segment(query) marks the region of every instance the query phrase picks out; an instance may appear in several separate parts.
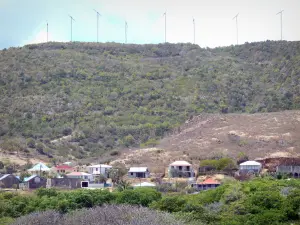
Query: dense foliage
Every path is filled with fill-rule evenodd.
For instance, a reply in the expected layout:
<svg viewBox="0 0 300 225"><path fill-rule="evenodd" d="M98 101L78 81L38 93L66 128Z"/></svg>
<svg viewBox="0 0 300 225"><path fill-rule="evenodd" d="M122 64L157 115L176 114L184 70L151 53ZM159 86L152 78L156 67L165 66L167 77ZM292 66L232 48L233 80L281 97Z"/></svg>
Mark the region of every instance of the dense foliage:
<svg viewBox="0 0 300 225"><path fill-rule="evenodd" d="M299 88L300 68L300 42L276 42L269 41L260 43L247 43L243 45L212 49L204 49L192 44L126 45L111 43L102 44L90 43L50 43L0 50L0 139L1 148L7 151L37 152L51 157L55 155L67 156L72 155L78 158L101 155L105 151L119 147L156 145L159 138L191 116L204 112L248 112L252 113L300 108L300 92ZM63 137L67 137L61 145L50 141Z"/></svg>
<svg viewBox="0 0 300 225"><path fill-rule="evenodd" d="M55 211L48 211L37 213L31 214L20 218L15 221L12 225L42 225L46 224L51 225L80 225L84 224L95 225L117 225L115 224L124 225L183 225L183 223L174 218L172 215L147 209L147 208L136 207L127 205L106 205L102 207L97 207L90 209L84 209L75 211L66 215L62 215Z"/></svg>
<svg viewBox="0 0 300 225"><path fill-rule="evenodd" d="M95 212L103 210L100 208L88 211L75 211L84 208L91 208L101 206L108 204L116 204L120 205L125 204L142 206L171 213L186 224L218 224L222 225L237 224L257 225L290 224L300 224L300 180L291 179L289 180L277 180L273 178L257 178L253 180L244 182L234 181L226 181L219 187L213 190L205 191L195 194L187 194L169 193L162 195L154 189L150 188L139 188L132 190L127 189L120 192L110 192L102 190L86 190L64 191L57 191L53 189L40 189L34 194L27 196L14 193L0 193L0 220L5 224L11 221L15 218L35 212L48 211L43 214L35 214L19 219L16 224L37 219L43 219L44 215L48 218L56 215L70 213L71 217L66 216L71 222L72 216L90 214L92 219ZM51 210L55 210L54 214Z"/></svg>

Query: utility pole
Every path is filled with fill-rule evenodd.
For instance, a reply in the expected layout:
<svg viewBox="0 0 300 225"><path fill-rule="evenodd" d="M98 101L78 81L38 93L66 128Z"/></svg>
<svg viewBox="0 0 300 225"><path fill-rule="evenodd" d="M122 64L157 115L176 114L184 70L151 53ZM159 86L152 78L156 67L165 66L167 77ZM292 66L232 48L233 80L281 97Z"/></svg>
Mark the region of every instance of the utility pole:
<svg viewBox="0 0 300 225"><path fill-rule="evenodd" d="M95 13L96 11L97 17L97 44L98 42L98 34L99 26L98 28L99 20L99 16L101 16L101 14L97 11L94 9Z"/></svg>
<svg viewBox="0 0 300 225"><path fill-rule="evenodd" d="M237 42L237 46L238 44L238 18L239 12L233 19L233 20L236 19L236 30Z"/></svg>
<svg viewBox="0 0 300 225"><path fill-rule="evenodd" d="M284 10L281 10L281 11L276 14L276 15L280 14L281 24L281 42L283 39L283 28L282 15Z"/></svg>
<svg viewBox="0 0 300 225"><path fill-rule="evenodd" d="M75 21L73 17L69 15L69 16L71 20L71 43L72 41L72 22Z"/></svg>
<svg viewBox="0 0 300 225"><path fill-rule="evenodd" d="M166 26L167 28L166 17L166 11L163 15L165 18L165 44L166 42L166 28L167 30Z"/></svg>
<svg viewBox="0 0 300 225"><path fill-rule="evenodd" d="M195 19L193 17L193 25L194 39L194 45L195 43Z"/></svg>

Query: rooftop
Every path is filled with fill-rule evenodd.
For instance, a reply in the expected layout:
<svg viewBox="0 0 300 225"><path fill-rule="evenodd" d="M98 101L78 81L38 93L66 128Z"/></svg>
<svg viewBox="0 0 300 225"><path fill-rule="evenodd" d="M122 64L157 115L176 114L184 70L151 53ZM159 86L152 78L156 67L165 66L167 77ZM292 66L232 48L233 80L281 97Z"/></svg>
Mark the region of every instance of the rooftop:
<svg viewBox="0 0 300 225"><path fill-rule="evenodd" d="M11 174L0 174L0 181L4 179L10 175Z"/></svg>
<svg viewBox="0 0 300 225"><path fill-rule="evenodd" d="M48 167L43 163L39 162L41 163L39 163L35 165L30 169L27 170L29 171L50 171L49 167Z"/></svg>
<svg viewBox="0 0 300 225"><path fill-rule="evenodd" d="M176 161L172 163L171 162L170 166L191 166L191 164L186 161Z"/></svg>
<svg viewBox="0 0 300 225"><path fill-rule="evenodd" d="M131 167L129 170L129 172L147 172L148 168L146 167Z"/></svg>
<svg viewBox="0 0 300 225"><path fill-rule="evenodd" d="M203 181L198 183L199 184L219 184L221 183L211 178L207 178L207 179Z"/></svg>
<svg viewBox="0 0 300 225"><path fill-rule="evenodd" d="M240 165L244 166L245 165L250 165L261 166L261 163L254 161L247 161L240 164Z"/></svg>
<svg viewBox="0 0 300 225"><path fill-rule="evenodd" d="M103 164L98 164L96 165L92 165L87 167L90 168L101 168L99 167L104 168L112 168L112 166Z"/></svg>
<svg viewBox="0 0 300 225"><path fill-rule="evenodd" d="M57 169L73 169L71 166L67 165L63 165L65 164L61 165L58 165L54 168Z"/></svg>
<svg viewBox="0 0 300 225"><path fill-rule="evenodd" d="M73 172L66 174L66 176L90 176L91 174L83 172Z"/></svg>

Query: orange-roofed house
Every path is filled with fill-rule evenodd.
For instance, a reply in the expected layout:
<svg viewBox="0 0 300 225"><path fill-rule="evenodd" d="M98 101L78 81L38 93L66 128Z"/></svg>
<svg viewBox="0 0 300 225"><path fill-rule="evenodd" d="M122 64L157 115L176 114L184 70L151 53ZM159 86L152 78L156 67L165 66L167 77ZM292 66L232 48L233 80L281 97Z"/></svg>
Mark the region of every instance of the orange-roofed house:
<svg viewBox="0 0 300 225"><path fill-rule="evenodd" d="M211 178L207 178L207 179L201 182L197 183L194 183L190 185L198 191L205 190L214 189L219 186L221 185L221 183Z"/></svg>

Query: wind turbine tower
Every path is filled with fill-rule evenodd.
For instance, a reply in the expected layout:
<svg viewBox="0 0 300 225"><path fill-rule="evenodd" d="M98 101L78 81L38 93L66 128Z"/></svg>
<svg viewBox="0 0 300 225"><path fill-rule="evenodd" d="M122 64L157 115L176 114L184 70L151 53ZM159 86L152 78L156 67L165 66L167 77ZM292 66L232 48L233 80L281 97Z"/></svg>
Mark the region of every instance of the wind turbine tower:
<svg viewBox="0 0 300 225"><path fill-rule="evenodd" d="M163 15L165 18L165 44L166 42L166 31L167 27L166 18L167 14L166 16L166 11Z"/></svg>
<svg viewBox="0 0 300 225"><path fill-rule="evenodd" d="M195 43L195 19L193 17L193 29L194 37L193 35L194 41L194 45Z"/></svg>
<svg viewBox="0 0 300 225"><path fill-rule="evenodd" d="M127 32L128 26L127 21L125 21L125 43L127 43Z"/></svg>
<svg viewBox="0 0 300 225"><path fill-rule="evenodd" d="M47 43L48 41L48 21L47 23Z"/></svg>
<svg viewBox="0 0 300 225"><path fill-rule="evenodd" d="M237 46L238 44L238 18L239 12L233 19L233 20L236 19L236 30L237 42Z"/></svg>
<svg viewBox="0 0 300 225"><path fill-rule="evenodd" d="M72 41L72 22L74 21L75 22L74 18L73 17L69 15L71 22L71 43Z"/></svg>
<svg viewBox="0 0 300 225"><path fill-rule="evenodd" d="M96 11L97 17L97 44L98 42L98 26L99 20L99 16L101 16L101 14L99 12L94 9L95 13Z"/></svg>
<svg viewBox="0 0 300 225"><path fill-rule="evenodd" d="M276 15L280 14L281 24L281 40L283 40L283 34L282 36L283 32L283 29L282 16L284 10L281 10L281 11L276 14Z"/></svg>

